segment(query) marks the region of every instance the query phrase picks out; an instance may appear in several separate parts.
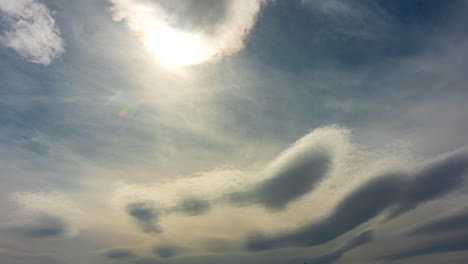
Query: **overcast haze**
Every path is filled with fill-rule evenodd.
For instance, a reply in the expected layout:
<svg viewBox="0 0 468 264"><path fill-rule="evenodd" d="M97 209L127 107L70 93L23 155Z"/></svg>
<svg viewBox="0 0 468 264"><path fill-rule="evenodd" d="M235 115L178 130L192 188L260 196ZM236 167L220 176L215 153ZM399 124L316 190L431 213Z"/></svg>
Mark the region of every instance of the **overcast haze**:
<svg viewBox="0 0 468 264"><path fill-rule="evenodd" d="M0 264L239 264L353 264L460 264L468 262L468 67L468 1L456 0L83 0L0 0L0 251Z"/></svg>

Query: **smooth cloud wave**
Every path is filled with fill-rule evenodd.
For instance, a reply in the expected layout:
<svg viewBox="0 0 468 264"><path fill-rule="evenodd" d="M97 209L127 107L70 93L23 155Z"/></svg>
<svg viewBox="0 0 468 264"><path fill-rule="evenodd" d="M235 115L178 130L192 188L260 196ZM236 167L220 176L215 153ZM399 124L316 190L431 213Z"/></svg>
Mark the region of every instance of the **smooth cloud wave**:
<svg viewBox="0 0 468 264"><path fill-rule="evenodd" d="M253 251L259 251L292 246L314 246L326 243L352 230L358 226L367 222L380 214L390 207L395 206L388 219L392 219L414 209L424 203L436 199L441 198L463 186L468 170L468 152L466 147L452 153L446 154L428 163L421 169L414 172L396 172L378 176L374 179L360 187L344 198L334 210L332 214L318 222L314 222L294 230L273 235L266 235L257 233L247 238L246 249Z"/></svg>

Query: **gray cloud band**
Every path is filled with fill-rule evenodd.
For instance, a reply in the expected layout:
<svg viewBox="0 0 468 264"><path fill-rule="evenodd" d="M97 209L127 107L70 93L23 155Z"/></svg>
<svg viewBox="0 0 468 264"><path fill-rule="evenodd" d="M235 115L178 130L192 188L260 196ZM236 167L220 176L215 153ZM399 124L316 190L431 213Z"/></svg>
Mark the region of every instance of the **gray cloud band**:
<svg viewBox="0 0 468 264"><path fill-rule="evenodd" d="M313 246L322 244L332 240L362 224L370 220L392 206L396 205L396 210L392 212L391 219L414 208L423 203L443 196L461 186L468 169L468 151L464 149L441 158L427 165L409 180L405 180L405 174L384 175L375 179L356 190L342 200L329 216L318 222L311 223L294 230L272 235L256 234L249 236L246 243L246 248L251 251L257 251L268 250L276 248L296 246Z"/></svg>
<svg viewBox="0 0 468 264"><path fill-rule="evenodd" d="M345 245L329 254L319 257L308 260L307 262L313 264L329 264L334 263L340 259L343 255L352 250L356 248L364 245L373 241L373 231L366 231L354 237L348 241Z"/></svg>

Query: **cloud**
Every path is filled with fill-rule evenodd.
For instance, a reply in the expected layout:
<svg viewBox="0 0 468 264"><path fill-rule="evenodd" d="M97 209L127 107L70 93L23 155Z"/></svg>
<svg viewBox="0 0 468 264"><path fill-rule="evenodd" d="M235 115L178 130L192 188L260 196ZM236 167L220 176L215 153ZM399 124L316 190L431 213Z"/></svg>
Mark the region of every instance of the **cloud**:
<svg viewBox="0 0 468 264"><path fill-rule="evenodd" d="M390 218L396 217L412 209L425 202L444 195L462 186L462 184L468 171L468 150L462 148L461 150L451 153L445 155L432 162L417 172L415 172L415 179L410 182L406 187L399 200L398 207L391 213Z"/></svg>
<svg viewBox="0 0 468 264"><path fill-rule="evenodd" d="M219 239L206 239L200 243L203 244L205 250L215 253L219 253L232 251L235 245L231 242L227 240Z"/></svg>
<svg viewBox="0 0 468 264"><path fill-rule="evenodd" d="M390 174L379 177L360 187L347 196L340 202L331 215L316 223L309 224L292 231L271 236L259 234L252 235L248 238L246 248L251 251L260 251L283 247L304 246L310 246L319 245L330 241L364 223L376 216L393 203L403 185L402 176L398 174L394 175Z"/></svg>
<svg viewBox="0 0 468 264"><path fill-rule="evenodd" d="M211 208L210 202L208 201L195 198L191 198L187 199L184 199L181 203L177 205L175 211L177 211L181 212L186 215L191 216L196 216L204 214L210 210Z"/></svg>
<svg viewBox="0 0 468 264"><path fill-rule="evenodd" d="M364 38L377 38L371 34L374 34L378 36L382 36L383 32L378 32L378 29L385 30L388 26L384 16L378 10L374 10L367 4L361 1L357 1L329 0L325 1L301 0L301 4L316 16L320 16L324 21L321 22L321 26L328 29L333 30L334 33L349 34L355 35ZM368 24L372 21L371 25ZM331 27L337 27L334 29Z"/></svg>
<svg viewBox="0 0 468 264"><path fill-rule="evenodd" d="M456 231L468 230L468 211L464 211L457 214L442 218L437 220L421 226L406 233L408 235L418 235L431 234Z"/></svg>
<svg viewBox="0 0 468 264"><path fill-rule="evenodd" d="M334 161L341 159L346 155L351 147L349 140L350 130L335 126L329 126L315 129L287 148L263 168L255 171L242 173L237 171L216 171L191 178L183 178L160 185L143 188L139 186L125 184L117 189L118 203L128 204L130 199L138 204L134 197L145 197L142 199L160 204L157 211L157 218L177 213L189 216L202 216L214 209L228 205L238 207L253 205L259 205L271 211L283 211L287 206L312 192L327 176L334 168Z"/></svg>
<svg viewBox="0 0 468 264"><path fill-rule="evenodd" d="M127 21L129 27L140 39L146 50L158 57L163 61L178 64L196 64L236 53L242 49L244 40L255 23L256 17L264 0L246 0L234 1L222 0L218 1L212 0L191 0L187 1L149 0L109 0L113 5L112 10L114 20L119 21L123 20ZM180 53L185 55L177 57ZM167 57L170 52L171 58Z"/></svg>
<svg viewBox="0 0 468 264"><path fill-rule="evenodd" d="M4 16L3 20L6 30L0 38L0 43L6 47L13 49L23 58L29 62L47 65L60 56L65 52L63 40L60 36L60 32L52 16L52 12L43 4L36 0L7 0L0 2L0 13Z"/></svg>
<svg viewBox="0 0 468 264"><path fill-rule="evenodd" d="M20 256L16 255L0 254L0 262L2 263L15 264L26 264L24 263L31 264L66 264L66 262L54 258L50 256L39 255L33 256Z"/></svg>
<svg viewBox="0 0 468 264"><path fill-rule="evenodd" d="M270 165L267 171L268 178L258 184L251 190L231 194L229 198L233 203L242 205L247 204L260 204L269 209L276 210L284 209L289 203L295 201L309 192L326 176L332 164L332 156L330 146L316 142L315 133L311 133L289 148L274 161Z"/></svg>
<svg viewBox="0 0 468 264"><path fill-rule="evenodd" d="M160 246L156 248L155 247L154 253L160 257L163 258L170 258L178 256L182 253L183 249L178 247L172 246Z"/></svg>
<svg viewBox="0 0 468 264"><path fill-rule="evenodd" d="M128 214L136 219L143 232L148 233L159 233L163 231L157 224L159 217L159 213L152 205L148 203L141 202L139 203L132 203L127 206L127 210Z"/></svg>
<svg viewBox="0 0 468 264"><path fill-rule="evenodd" d="M11 231L27 238L43 238L60 237L65 235L69 232L68 227L64 219L56 216L48 215L44 215L32 218L30 222L15 224L9 228Z"/></svg>
<svg viewBox="0 0 468 264"><path fill-rule="evenodd" d="M55 217L48 216L44 216L38 220L36 225L25 230L25 235L32 238L37 238L52 237L64 235L68 231L65 223L62 219Z"/></svg>
<svg viewBox="0 0 468 264"><path fill-rule="evenodd" d="M411 175L407 173L397 173L380 176L354 191L343 199L334 210L332 214L319 222L309 224L295 230L271 236L260 234L252 234L247 241L247 249L253 251L267 250L282 247L319 245L330 241L364 223L378 215L386 209L394 205L398 206L390 215L390 219L413 209L423 203L440 197L462 186L468 163L468 157L466 149L462 149L442 156L428 163L420 170Z"/></svg>
<svg viewBox="0 0 468 264"><path fill-rule="evenodd" d="M105 256L111 259L131 259L136 257L136 256L131 250L125 249L114 249L107 252L106 252Z"/></svg>
<svg viewBox="0 0 468 264"><path fill-rule="evenodd" d="M152 258L139 258L141 259L137 259L131 262L131 263L138 264L156 264L160 263L160 261Z"/></svg>
<svg viewBox="0 0 468 264"><path fill-rule="evenodd" d="M21 236L29 238L69 237L77 234L80 228L84 224L83 217L83 210L80 206L70 199L68 195L58 192L23 192L21 193L15 193L10 195L10 200L14 202L15 213L7 214L5 225L6 229Z"/></svg>
<svg viewBox="0 0 468 264"><path fill-rule="evenodd" d="M455 237L437 240L426 243L423 245L395 254L388 255L378 258L384 260L400 260L420 256L432 254L453 252L460 251L468 250L468 236L464 235L464 236Z"/></svg>
<svg viewBox="0 0 468 264"><path fill-rule="evenodd" d="M343 255L352 250L365 244L370 243L373 239L373 232L371 231L366 231L356 236L350 240L342 247L331 253L321 257L315 258L312 259L308 261L308 263L315 264L328 264L333 263L339 260Z"/></svg>

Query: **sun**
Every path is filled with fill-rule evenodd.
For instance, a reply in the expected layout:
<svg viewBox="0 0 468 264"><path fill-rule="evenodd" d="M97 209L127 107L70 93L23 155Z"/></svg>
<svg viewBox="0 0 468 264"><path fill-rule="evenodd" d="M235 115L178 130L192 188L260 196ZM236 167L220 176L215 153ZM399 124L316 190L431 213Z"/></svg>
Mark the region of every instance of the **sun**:
<svg viewBox="0 0 468 264"><path fill-rule="evenodd" d="M130 29L138 35L145 49L150 53L156 56L159 61L164 65L170 67L180 67L198 64L211 60L216 54L216 49L208 44L209 42L203 34L192 32L188 32L172 27L168 24L154 21L150 19L146 19L141 16L129 18L128 23Z"/></svg>
<svg viewBox="0 0 468 264"><path fill-rule="evenodd" d="M201 36L192 33L188 33L166 26L159 26L148 29L144 34L142 38L143 43L146 49L160 59L164 64L175 66L183 66L199 64L210 59L213 55L212 50L206 45Z"/></svg>

